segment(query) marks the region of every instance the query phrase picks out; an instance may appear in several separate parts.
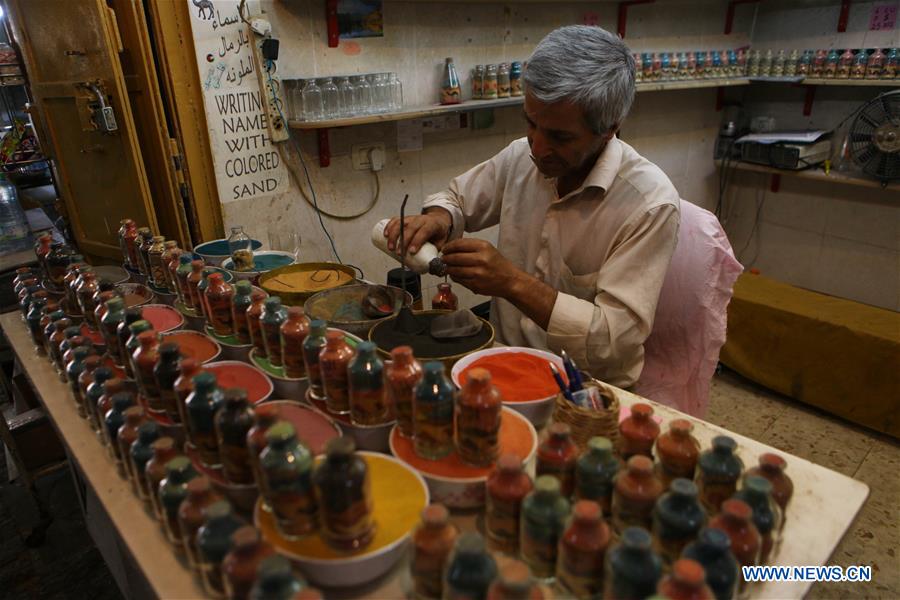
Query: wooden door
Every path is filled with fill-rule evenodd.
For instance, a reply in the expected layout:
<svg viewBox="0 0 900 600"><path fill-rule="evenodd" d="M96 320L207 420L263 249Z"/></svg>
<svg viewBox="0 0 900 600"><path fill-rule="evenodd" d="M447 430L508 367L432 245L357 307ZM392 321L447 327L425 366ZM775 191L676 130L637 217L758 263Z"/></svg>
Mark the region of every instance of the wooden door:
<svg viewBox="0 0 900 600"><path fill-rule="evenodd" d="M124 50L113 10L103 0L7 0L10 21L28 73L31 89L48 137L46 150L56 163L60 193L66 205L75 238L82 252L121 259L116 235L120 219L129 217L159 233L160 226L143 159L119 54ZM102 99L112 109L117 129L105 132L97 124L103 122L96 111ZM157 203L172 203L172 198L156 197Z"/></svg>

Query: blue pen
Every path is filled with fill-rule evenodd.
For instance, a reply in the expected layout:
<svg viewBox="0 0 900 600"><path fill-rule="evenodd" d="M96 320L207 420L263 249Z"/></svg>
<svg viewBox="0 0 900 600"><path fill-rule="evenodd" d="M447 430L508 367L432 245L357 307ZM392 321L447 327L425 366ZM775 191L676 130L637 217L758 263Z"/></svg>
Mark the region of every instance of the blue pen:
<svg viewBox="0 0 900 600"><path fill-rule="evenodd" d="M565 384L557 367L553 363L549 363L550 370L559 387L561 392L566 399L574 404L575 401L571 393L567 388Z"/></svg>
<svg viewBox="0 0 900 600"><path fill-rule="evenodd" d="M576 391L572 386L575 379L575 375L573 373L573 367L571 362L565 350L561 350L561 355L563 362L569 385L568 389L571 391Z"/></svg>
<svg viewBox="0 0 900 600"><path fill-rule="evenodd" d="M583 389L583 380L579 369L574 361L570 359L572 370L572 378L570 381L570 388L573 393L579 391Z"/></svg>

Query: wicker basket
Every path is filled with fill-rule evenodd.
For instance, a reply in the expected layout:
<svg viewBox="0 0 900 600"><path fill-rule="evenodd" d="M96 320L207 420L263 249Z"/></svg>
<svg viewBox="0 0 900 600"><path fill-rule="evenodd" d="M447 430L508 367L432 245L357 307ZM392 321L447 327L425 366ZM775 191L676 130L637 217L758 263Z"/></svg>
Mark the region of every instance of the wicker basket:
<svg viewBox="0 0 900 600"><path fill-rule="evenodd" d="M565 399L561 393L557 395L552 421L565 423L571 428L572 438L582 451L591 437L600 436L608 438L616 449L618 442L618 424L620 404L616 390L598 380L585 381L585 387L596 387L600 389L601 395L609 400L609 407L603 410L595 410L578 406Z"/></svg>

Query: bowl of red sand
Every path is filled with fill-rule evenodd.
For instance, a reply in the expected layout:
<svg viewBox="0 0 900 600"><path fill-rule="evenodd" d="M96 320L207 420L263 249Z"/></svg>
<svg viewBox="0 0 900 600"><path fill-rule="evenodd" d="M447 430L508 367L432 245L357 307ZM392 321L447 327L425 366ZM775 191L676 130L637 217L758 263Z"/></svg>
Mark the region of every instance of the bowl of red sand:
<svg viewBox="0 0 900 600"><path fill-rule="evenodd" d="M491 374L493 383L499 390L503 398L503 405L522 414L539 430L552 416L556 397L560 390L552 375L549 364L554 363L559 370L564 381L566 381L564 365L561 358L547 351L523 347L495 347L474 352L459 360L451 370L451 378L460 389L465 383L467 373L474 368L486 368Z"/></svg>

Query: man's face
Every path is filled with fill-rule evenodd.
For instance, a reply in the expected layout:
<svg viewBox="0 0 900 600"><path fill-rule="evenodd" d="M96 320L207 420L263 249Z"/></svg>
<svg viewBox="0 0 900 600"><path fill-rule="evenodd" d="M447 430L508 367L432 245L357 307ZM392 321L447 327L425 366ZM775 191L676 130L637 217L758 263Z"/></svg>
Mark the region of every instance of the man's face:
<svg viewBox="0 0 900 600"><path fill-rule="evenodd" d="M548 177L559 178L578 171L590 160L594 159L609 139L609 134L597 134L588 125L582 110L570 101L561 101L551 104L543 103L526 92L524 104L524 116L527 123L527 137L534 161L540 172Z"/></svg>

